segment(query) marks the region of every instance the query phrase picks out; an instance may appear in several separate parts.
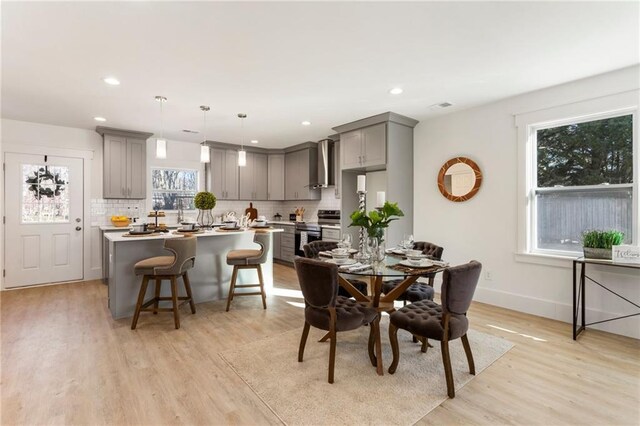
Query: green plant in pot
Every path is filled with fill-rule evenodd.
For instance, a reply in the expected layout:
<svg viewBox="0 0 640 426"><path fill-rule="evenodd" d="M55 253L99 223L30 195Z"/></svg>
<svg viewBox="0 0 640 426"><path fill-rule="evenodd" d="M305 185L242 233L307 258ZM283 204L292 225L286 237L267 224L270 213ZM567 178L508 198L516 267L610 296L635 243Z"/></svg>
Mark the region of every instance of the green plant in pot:
<svg viewBox="0 0 640 426"><path fill-rule="evenodd" d="M583 232L582 236L583 250L585 258L605 259L612 259L612 246L622 244L624 237L624 233L616 230L609 230L605 231L597 230L591 230Z"/></svg>
<svg viewBox="0 0 640 426"><path fill-rule="evenodd" d="M379 246L384 240L384 229L386 229L392 221L397 220L404 215L403 211L398 207L397 203L392 203L387 201L380 209L373 210L368 213L357 210L353 212L350 216L352 223L348 226L358 226L364 228L366 231L368 236L377 239Z"/></svg>
<svg viewBox="0 0 640 426"><path fill-rule="evenodd" d="M217 199L214 194L210 192L202 191L203 192L198 192L194 198L194 203L195 207L199 210L197 221L200 226L206 228L211 227L214 221L213 216L211 210L215 207Z"/></svg>

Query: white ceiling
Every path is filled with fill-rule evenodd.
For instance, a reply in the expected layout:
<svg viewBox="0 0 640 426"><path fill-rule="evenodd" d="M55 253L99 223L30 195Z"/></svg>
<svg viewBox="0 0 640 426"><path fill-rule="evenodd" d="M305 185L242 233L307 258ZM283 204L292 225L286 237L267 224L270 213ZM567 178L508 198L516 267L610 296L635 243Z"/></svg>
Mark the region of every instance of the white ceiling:
<svg viewBox="0 0 640 426"><path fill-rule="evenodd" d="M104 2L62 3L2 2L2 116L6 118L91 129L97 125L93 116L106 116L106 126L160 133L159 105L153 96L166 95L164 135L170 139L200 142L204 136L184 134L181 129L202 129L201 104L210 105L208 139L240 143L240 123L236 113L247 112L245 140L259 139L262 147L281 147L333 134L331 127L390 110L421 120L433 115L461 109L545 87L629 66L639 62L639 2L495 3L188 3ZM119 87L106 86L101 78L114 75L123 82ZM455 106L436 112L428 107L447 100ZM397 97L387 92L396 85L405 91ZM311 120L312 126L300 126L302 120Z"/></svg>

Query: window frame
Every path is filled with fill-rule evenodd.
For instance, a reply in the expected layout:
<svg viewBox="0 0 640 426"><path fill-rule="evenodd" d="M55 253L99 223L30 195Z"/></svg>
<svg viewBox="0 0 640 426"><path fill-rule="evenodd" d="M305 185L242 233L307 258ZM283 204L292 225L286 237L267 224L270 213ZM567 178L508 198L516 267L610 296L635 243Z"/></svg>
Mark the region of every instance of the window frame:
<svg viewBox="0 0 640 426"><path fill-rule="evenodd" d="M536 248L535 244L537 236L536 197L537 192L561 190L557 188L537 188L537 131L571 124L576 124L627 115L632 115L633 161L633 183L609 185L605 188L632 188L632 227L631 244L638 244L638 227L640 207L638 180L640 176L640 144L638 140L638 100L640 91L635 90L628 92L527 113L516 115L515 122L518 133L518 189L519 200L518 207L518 240L517 255L530 255L545 258L575 258L577 252ZM588 185L586 186L566 187L566 191L577 190L581 188L596 189L601 185Z"/></svg>
<svg viewBox="0 0 640 426"><path fill-rule="evenodd" d="M153 170L166 170L183 171L196 172L196 188L195 193L197 194L200 190L200 170L192 167L183 167L161 166L152 166L150 169L151 200L151 207L153 210L153 204L154 196L155 192L185 192L187 191L156 190L153 186ZM178 209L164 209L161 211L170 212L178 212ZM185 209L184 212L196 212L198 209Z"/></svg>

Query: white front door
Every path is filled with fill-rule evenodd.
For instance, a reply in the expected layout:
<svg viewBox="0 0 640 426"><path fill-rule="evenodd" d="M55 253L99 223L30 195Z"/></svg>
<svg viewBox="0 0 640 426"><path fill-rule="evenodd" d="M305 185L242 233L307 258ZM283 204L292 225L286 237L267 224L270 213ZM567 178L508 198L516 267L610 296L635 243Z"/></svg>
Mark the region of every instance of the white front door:
<svg viewBox="0 0 640 426"><path fill-rule="evenodd" d="M83 279L83 234L84 230L83 203L83 160L78 158L6 153L5 160L5 288L56 282L79 280Z"/></svg>

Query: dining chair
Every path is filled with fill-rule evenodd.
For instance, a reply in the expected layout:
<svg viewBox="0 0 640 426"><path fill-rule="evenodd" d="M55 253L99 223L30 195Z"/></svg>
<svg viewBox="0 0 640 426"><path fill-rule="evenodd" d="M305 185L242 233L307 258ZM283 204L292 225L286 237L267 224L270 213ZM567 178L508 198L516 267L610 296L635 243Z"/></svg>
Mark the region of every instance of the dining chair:
<svg viewBox="0 0 640 426"><path fill-rule="evenodd" d="M159 312L172 312L174 316L174 324L176 329L180 328L179 306L189 302L192 314L196 313L195 303L194 303L188 274L188 270L194 267L197 247L197 239L193 236L185 236L181 238L164 239L164 248L172 255L151 257L137 262L134 267L134 274L143 276L132 322L131 329L135 330L141 311L149 311L155 314ZM169 280L171 284L171 297L160 297L162 280ZM144 300L147 291L148 283L151 279L155 280L155 296L146 302ZM182 277L186 292L186 296L178 296L177 283L177 277ZM172 301L172 308L159 308L159 301Z"/></svg>
<svg viewBox="0 0 640 426"><path fill-rule="evenodd" d="M469 263L449 268L444 271L441 292L441 305L429 300L422 300L403 307L390 315L389 335L393 354L393 361L388 370L390 374L394 374L399 362L399 350L397 334L398 329L403 329L422 339L422 352L427 352L428 346L428 339L439 340L440 342L448 394L450 398L455 398L455 391L448 342L460 338L467 358L470 374L475 375L475 368L472 353L467 336L469 325L467 314L475 291L482 267L481 263L474 260Z"/></svg>
<svg viewBox="0 0 640 426"><path fill-rule="evenodd" d="M303 250L305 258L318 258L320 252L326 251L330 251L338 247L338 243L333 241L327 241L317 240L304 245ZM367 295L367 283L361 280L349 279L348 281L358 290L365 295ZM338 295L346 297L353 297L347 290L340 286L338 286Z"/></svg>
<svg viewBox="0 0 640 426"><path fill-rule="evenodd" d="M424 276L428 279L428 283L417 281L410 286L395 300L400 300L404 302L405 306L407 301L412 302L423 300L433 300L434 294L434 284L435 272ZM436 260L441 260L444 248L429 242L419 241L414 243L413 249L420 250L431 259ZM391 280L383 282L382 286L382 290L386 295L393 290L397 285L404 280Z"/></svg>
<svg viewBox="0 0 640 426"><path fill-rule="evenodd" d="M371 363L375 365L374 345L380 345L379 336L379 327L380 315L376 309L368 305L337 294L338 280L338 265L312 259L296 257L294 263L300 286L305 302L305 308L304 312L305 322L300 342L298 354L298 362L302 362L307 338L311 326L322 330L329 331L330 347L328 374L328 383L334 383L334 370L337 333L356 329L366 324L370 324L368 351Z"/></svg>

